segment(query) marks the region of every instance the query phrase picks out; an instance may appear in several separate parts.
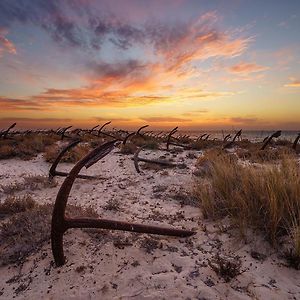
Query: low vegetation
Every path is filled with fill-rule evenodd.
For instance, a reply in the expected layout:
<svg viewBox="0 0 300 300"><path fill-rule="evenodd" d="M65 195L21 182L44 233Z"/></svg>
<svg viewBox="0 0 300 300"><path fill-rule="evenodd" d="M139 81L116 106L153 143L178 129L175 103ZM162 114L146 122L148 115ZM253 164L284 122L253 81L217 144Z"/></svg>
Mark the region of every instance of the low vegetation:
<svg viewBox="0 0 300 300"><path fill-rule="evenodd" d="M236 153L239 158L245 160L247 160L253 163L258 163L273 162L282 160L289 156L291 158L296 158L296 153L292 148L284 147L268 148L264 150L260 150L260 148L259 147L255 147L255 145L251 145L250 149L243 149L241 148L237 149Z"/></svg>
<svg viewBox="0 0 300 300"><path fill-rule="evenodd" d="M44 152L47 146L51 145L57 141L58 137L50 135L43 135L33 134L35 135L21 136L17 136L12 139L1 140L0 147L0 159L7 159L16 157L23 159L30 159L34 157L39 153Z"/></svg>
<svg viewBox="0 0 300 300"><path fill-rule="evenodd" d="M209 260L208 261L209 266L219 275L219 277L223 278L225 282L229 282L234 278L241 274L242 272L241 268L242 264L241 258L238 256L230 256L220 255L218 252L216 255Z"/></svg>
<svg viewBox="0 0 300 300"><path fill-rule="evenodd" d="M4 202L0 203L0 217L4 218L5 216L14 215L14 214L26 211L33 209L36 203L35 202L30 195L26 194L27 195L16 197L18 196L10 196L5 199Z"/></svg>
<svg viewBox="0 0 300 300"><path fill-rule="evenodd" d="M136 152L137 148L138 147L134 144L130 142L127 142L125 145L121 144L120 147L120 151L121 153L126 155L133 154Z"/></svg>
<svg viewBox="0 0 300 300"><path fill-rule="evenodd" d="M73 163L77 162L78 161L87 154L88 154L91 149L89 145L85 144L79 144L65 153L60 162ZM51 146L46 148L44 155L45 160L48 162L53 163L56 158L61 151L63 149L57 145L53 145Z"/></svg>
<svg viewBox="0 0 300 300"><path fill-rule="evenodd" d="M292 263L296 268L300 268L300 172L299 163L295 160L289 157L282 160L280 165L243 166L234 155L230 155L216 151L209 151L199 162L199 167L205 164L206 171L204 179L197 179L194 190L195 195L200 201L203 211L205 217L209 217L215 219L219 219L229 215L232 222L244 233L246 228L251 227L264 233L267 238L274 246L278 246L283 237L289 237L292 245L289 251L289 257L292 258Z"/></svg>
<svg viewBox="0 0 300 300"><path fill-rule="evenodd" d="M6 194L12 194L16 192L27 190L31 191L46 188L51 188L57 186L57 182L54 180L49 180L49 176L35 175L37 176L32 176L24 177L23 181L18 182L3 186L0 186L1 190Z"/></svg>
<svg viewBox="0 0 300 300"><path fill-rule="evenodd" d="M22 197L8 197L0 206L0 214L6 218L0 224L0 238L1 242L0 247L0 266L11 264L19 264L26 260L27 257L39 251L44 245L50 241L52 205L48 204L39 205L29 194ZM68 205L66 214L70 216L81 216L96 217L99 215L91 208L84 208L76 206Z"/></svg>

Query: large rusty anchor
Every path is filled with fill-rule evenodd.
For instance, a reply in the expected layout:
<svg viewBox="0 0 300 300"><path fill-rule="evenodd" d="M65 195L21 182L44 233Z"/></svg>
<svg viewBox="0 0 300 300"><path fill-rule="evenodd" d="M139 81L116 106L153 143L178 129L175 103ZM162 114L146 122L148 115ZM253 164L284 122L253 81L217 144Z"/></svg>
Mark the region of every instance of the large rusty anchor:
<svg viewBox="0 0 300 300"><path fill-rule="evenodd" d="M196 232L186 230L145 225L106 219L80 218L69 218L65 216L65 212L69 195L74 182L82 168L84 167L88 168L111 152L113 148L117 145L117 140L114 140L97 147L78 162L75 165L65 179L59 191L55 202L52 216L51 235L51 242L54 259L57 266L62 266L65 262L63 247L63 235L69 228L97 228L117 230L144 233L173 236L186 237L193 235Z"/></svg>

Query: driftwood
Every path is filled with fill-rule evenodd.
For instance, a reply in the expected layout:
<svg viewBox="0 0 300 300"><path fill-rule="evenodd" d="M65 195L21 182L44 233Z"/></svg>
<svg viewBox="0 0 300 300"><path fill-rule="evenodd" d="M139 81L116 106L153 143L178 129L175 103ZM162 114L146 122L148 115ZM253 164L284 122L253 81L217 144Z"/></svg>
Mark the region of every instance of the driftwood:
<svg viewBox="0 0 300 300"><path fill-rule="evenodd" d="M108 142L96 148L78 162L75 165L65 179L57 195L53 210L51 228L51 243L54 259L56 266L61 266L65 263L65 259L63 247L63 235L68 229L75 228L95 228L119 230L134 232L185 237L195 234L193 231L179 229L167 228L156 226L151 226L140 224L129 223L120 221L104 219L80 218L69 218L65 216L65 212L69 195L74 182L82 168L85 166L87 168L94 164L111 152L116 145L116 140Z"/></svg>
<svg viewBox="0 0 300 300"><path fill-rule="evenodd" d="M134 162L134 164L135 168L138 173L142 173L141 172L139 168L139 162L143 162L156 164L167 167L175 167L178 165L171 163L172 162L166 160L150 159L142 158L138 156L140 152L143 148L144 147L139 147L141 148L137 149L135 153L133 158Z"/></svg>
<svg viewBox="0 0 300 300"><path fill-rule="evenodd" d="M264 150L267 146L272 140L273 138L277 138L281 136L281 130L274 132L271 136L267 137L268 138L263 141L265 141L262 147L261 146L261 150Z"/></svg>

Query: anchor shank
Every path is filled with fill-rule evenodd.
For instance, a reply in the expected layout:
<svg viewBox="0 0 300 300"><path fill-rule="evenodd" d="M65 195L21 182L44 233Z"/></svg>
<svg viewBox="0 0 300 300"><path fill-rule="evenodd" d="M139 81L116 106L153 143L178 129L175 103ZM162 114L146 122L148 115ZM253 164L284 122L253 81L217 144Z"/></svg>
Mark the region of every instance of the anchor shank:
<svg viewBox="0 0 300 300"><path fill-rule="evenodd" d="M171 227L163 227L138 224L131 223L106 219L77 218L75 219L67 219L65 224L67 228L96 228L118 230L143 233L144 233L173 236L186 237L193 235L195 232L187 230L170 228Z"/></svg>

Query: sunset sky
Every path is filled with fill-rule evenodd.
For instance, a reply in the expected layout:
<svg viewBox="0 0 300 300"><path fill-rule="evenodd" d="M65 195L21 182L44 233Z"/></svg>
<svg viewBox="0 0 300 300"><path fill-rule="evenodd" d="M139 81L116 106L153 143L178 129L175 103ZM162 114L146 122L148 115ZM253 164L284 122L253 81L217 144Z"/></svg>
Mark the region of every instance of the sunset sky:
<svg viewBox="0 0 300 300"><path fill-rule="evenodd" d="M0 0L0 129L15 120L21 128L40 128L65 126L90 127L111 120L114 127L130 129L149 123L153 129L165 129L178 126L183 129L224 129L228 128L259 129L300 129L300 0L279 1L273 0L225 0L219 1L183 0L25 0Z"/></svg>

